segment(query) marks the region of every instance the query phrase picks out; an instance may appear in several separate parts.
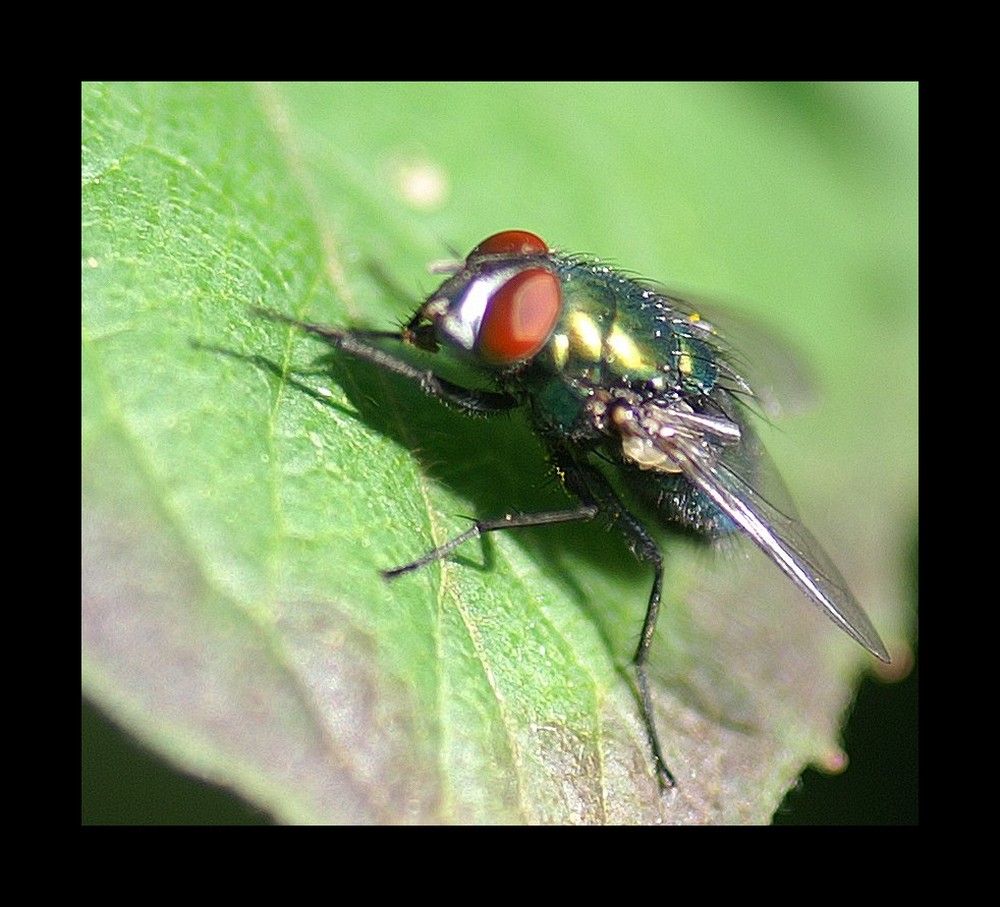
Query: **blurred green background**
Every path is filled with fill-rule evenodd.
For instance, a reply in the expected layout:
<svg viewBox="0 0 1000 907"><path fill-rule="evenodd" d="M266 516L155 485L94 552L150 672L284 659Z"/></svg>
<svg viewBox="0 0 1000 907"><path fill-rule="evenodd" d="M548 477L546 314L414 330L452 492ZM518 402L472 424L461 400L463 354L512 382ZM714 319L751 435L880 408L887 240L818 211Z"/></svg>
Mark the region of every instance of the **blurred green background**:
<svg viewBox="0 0 1000 907"><path fill-rule="evenodd" d="M246 307L255 303L328 321L388 326L434 285L423 266L503 228L529 228L561 248L598 254L632 271L714 297L785 337L813 372L820 402L767 440L810 526L825 540L885 637L900 669L915 638L917 237L917 87L913 83L737 84L404 84L82 86L84 583L106 607L84 611L84 693L156 750L198 774L229 779L259 804L279 801L286 817L316 816L274 785L226 715L220 750L170 720L191 706L194 686L180 671L200 634L237 640L218 663L195 665L190 675L212 679L241 671L245 656L274 674L265 711L296 700L286 661L314 656L300 611L268 608L268 595L309 595L342 579L381 598L374 567L405 561L421 550L420 532L437 517L510 505L481 490L466 496L461 464L441 466L452 424L420 409L396 436L376 388L334 363L334 381L347 389L346 409L331 413L284 389L254 355L282 369L308 364L318 351L282 341L272 325L250 325ZM893 687L867 681L846 740L852 768L833 779L810 773L779 809L780 821L910 823L916 814L915 675ZM264 814L229 802L138 754L84 706L84 822L239 821ZM516 576L543 575L554 560L588 588L617 590L629 604L597 631L618 645L604 669L628 652L649 578L640 570L617 575L593 553L577 561L565 550L586 536L572 533L564 546L537 538L540 556L511 561ZM574 619L539 580L525 581L555 625ZM495 572L462 599L466 609L512 580ZM829 660L848 688L862 661L852 652ZM416 639L406 689L434 697L420 672ZM659 638L683 639L685 616L673 607ZM373 261L408 293L401 300L370 274ZM420 505L423 473L443 478L431 504ZM365 628L383 647L394 630L375 616ZM166 688L178 691L155 715L141 704ZM822 750L815 727L794 745L801 754ZM779 790L795 757L777 762L768 782ZM155 620L145 624L128 603L153 601ZM411 736L433 753L436 731L429 725ZM861 735L870 708L883 733L872 740ZM354 626L322 626L324 632L351 639ZM378 461L354 476L359 450ZM865 772L881 755L886 764L875 782ZM349 513L359 535L336 535ZM175 611L178 597L200 603L191 613ZM248 709L261 708L252 689L240 689ZM763 816L767 797L738 815ZM352 552L333 566L324 561L330 550ZM167 654L125 660L121 650ZM385 489L385 500L369 504L371 487ZM308 734L293 724L286 732L304 744ZM504 542L502 562L523 555ZM508 605L484 598L483 612ZM368 414L358 431L353 409Z"/></svg>

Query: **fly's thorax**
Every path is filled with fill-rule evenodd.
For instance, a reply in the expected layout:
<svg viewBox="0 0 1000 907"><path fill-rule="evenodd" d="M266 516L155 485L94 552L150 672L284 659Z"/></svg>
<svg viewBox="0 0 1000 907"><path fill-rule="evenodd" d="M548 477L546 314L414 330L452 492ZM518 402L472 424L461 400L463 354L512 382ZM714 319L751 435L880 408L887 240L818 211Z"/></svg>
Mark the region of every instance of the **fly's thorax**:
<svg viewBox="0 0 1000 907"><path fill-rule="evenodd" d="M699 325L698 318L681 311L667 297L618 272L598 264L556 259L563 297L562 311L548 342L538 356L543 365L566 380L596 387L625 386L664 395L680 391L708 393L718 379L718 364L710 333Z"/></svg>
<svg viewBox="0 0 1000 907"><path fill-rule="evenodd" d="M667 297L605 266L553 256L562 291L562 310L548 341L531 363L503 377L508 388L530 400L536 427L543 434L580 443L616 443L624 434L609 422L608 406L638 401L699 399L711 393L719 377L720 362L709 329ZM632 465L664 471L671 467L666 460L647 452L638 441L631 441L624 458Z"/></svg>

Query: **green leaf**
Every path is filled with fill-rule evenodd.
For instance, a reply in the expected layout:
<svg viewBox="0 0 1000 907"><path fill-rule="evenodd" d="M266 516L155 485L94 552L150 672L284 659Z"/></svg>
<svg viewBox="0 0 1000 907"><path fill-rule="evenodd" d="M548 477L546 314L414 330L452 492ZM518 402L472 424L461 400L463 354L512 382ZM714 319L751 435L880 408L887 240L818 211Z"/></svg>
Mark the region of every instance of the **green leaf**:
<svg viewBox="0 0 1000 907"><path fill-rule="evenodd" d="M912 616L905 610L901 574L916 512L916 95L914 85L292 85L84 84L82 132L83 692L138 739L187 771L233 789L283 822L400 823L766 822L807 762L837 762L839 727L868 656L814 611L764 559L740 546L714 553L665 537L668 590L651 662L657 722L679 789L659 795L627 670L652 578L616 536L589 524L496 534L447 561L386 584L377 571L409 561L467 527L467 517L568 506L523 418L467 421L368 365L329 355L316 341L250 314L252 304L337 325L392 326L435 284L424 266L503 228L529 228L561 248L596 253L640 274L719 296L790 339L816 374L822 405L766 437L809 526L826 544L898 660L905 663ZM410 294L404 299L372 275L374 264Z"/></svg>

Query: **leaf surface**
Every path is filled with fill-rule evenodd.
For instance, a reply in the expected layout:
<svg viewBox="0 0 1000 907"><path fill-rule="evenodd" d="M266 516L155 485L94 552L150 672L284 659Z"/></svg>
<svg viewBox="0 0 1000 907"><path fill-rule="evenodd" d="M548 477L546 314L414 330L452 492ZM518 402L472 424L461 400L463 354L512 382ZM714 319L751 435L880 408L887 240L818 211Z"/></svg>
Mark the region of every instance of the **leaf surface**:
<svg viewBox="0 0 1000 907"><path fill-rule="evenodd" d="M284 822L431 823L766 822L806 762L832 759L843 716L868 657L809 607L772 567L742 547L715 553L667 538L667 599L652 658L658 726L679 790L658 795L627 670L652 578L614 534L590 524L498 534L442 563L386 584L377 571L406 562L466 528L468 517L567 506L523 417L469 422L370 366L331 356L315 341L249 314L252 304L327 323L391 327L436 283L424 266L503 228L526 227L562 248L595 253L661 281L757 302L740 310L788 335L817 374L822 405L766 437L808 525L823 540L896 655L909 632L898 575L916 506L915 90L912 86L306 85L84 84L82 132L82 393L83 687L87 696L139 739L181 768L230 788ZM410 296L406 299L372 275L375 264Z"/></svg>

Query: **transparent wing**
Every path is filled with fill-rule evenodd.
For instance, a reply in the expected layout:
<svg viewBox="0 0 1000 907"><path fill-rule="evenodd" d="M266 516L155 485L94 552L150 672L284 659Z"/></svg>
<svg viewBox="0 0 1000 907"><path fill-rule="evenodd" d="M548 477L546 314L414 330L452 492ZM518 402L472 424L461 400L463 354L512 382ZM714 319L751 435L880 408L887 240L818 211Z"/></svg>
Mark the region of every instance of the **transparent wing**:
<svg viewBox="0 0 1000 907"><path fill-rule="evenodd" d="M886 647L834 564L798 518L776 471L770 464L755 434L746 426L722 415L706 416L682 406L649 402L630 406L627 412L620 412L615 422L622 435L624 455L642 468L681 473L702 492L777 565L808 598L821 608L838 626L880 660L889 662ZM767 497L759 491L765 472L768 486Z"/></svg>

